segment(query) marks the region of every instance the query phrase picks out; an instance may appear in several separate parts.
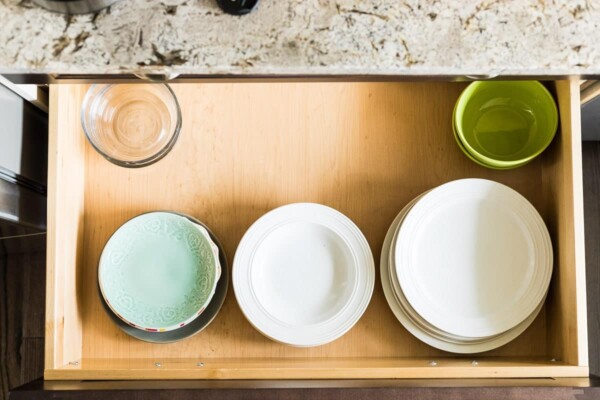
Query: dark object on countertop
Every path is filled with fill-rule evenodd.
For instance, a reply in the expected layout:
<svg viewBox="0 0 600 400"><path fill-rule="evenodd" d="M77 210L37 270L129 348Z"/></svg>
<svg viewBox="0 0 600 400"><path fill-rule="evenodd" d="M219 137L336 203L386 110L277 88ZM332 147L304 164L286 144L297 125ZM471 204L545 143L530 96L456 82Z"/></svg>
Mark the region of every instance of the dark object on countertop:
<svg viewBox="0 0 600 400"><path fill-rule="evenodd" d="M219 7L225 12L229 14L236 15L244 15L250 13L255 6L258 2L258 0L217 0Z"/></svg>
<svg viewBox="0 0 600 400"><path fill-rule="evenodd" d="M84 14L98 11L107 7L119 0L31 0L36 4L51 11L67 14Z"/></svg>

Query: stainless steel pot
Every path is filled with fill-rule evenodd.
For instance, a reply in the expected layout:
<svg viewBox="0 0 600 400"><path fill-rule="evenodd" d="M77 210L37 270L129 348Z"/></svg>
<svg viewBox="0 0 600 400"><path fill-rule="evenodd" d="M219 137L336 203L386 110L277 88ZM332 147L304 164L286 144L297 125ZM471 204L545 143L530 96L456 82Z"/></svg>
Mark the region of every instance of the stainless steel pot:
<svg viewBox="0 0 600 400"><path fill-rule="evenodd" d="M111 5L119 0L31 0L36 4L51 11L67 14L84 14L98 11Z"/></svg>

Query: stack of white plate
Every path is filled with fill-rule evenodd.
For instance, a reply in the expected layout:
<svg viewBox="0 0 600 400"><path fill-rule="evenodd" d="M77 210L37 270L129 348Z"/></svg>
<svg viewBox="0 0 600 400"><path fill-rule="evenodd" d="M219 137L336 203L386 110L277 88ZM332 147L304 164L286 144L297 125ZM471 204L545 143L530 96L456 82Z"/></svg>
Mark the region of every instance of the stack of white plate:
<svg viewBox="0 0 600 400"><path fill-rule="evenodd" d="M511 188L495 182L479 179L465 179L447 183L421 195L406 206L396 217L387 233L381 254L381 278L385 296L394 314L406 329L423 342L442 350L458 353L474 353L486 351L502 346L517 337L533 322L543 305L551 278L553 262L552 244L548 231L539 213L525 198Z"/></svg>
<svg viewBox="0 0 600 400"><path fill-rule="evenodd" d="M355 224L340 212L322 205L301 203L280 207L264 215L251 226L242 239L235 255L233 267L233 285L238 303L245 316L254 327L266 336L276 341L290 345L304 347L321 345L335 340L351 329L365 311L372 295L375 277L374 262L370 248L364 236Z"/></svg>

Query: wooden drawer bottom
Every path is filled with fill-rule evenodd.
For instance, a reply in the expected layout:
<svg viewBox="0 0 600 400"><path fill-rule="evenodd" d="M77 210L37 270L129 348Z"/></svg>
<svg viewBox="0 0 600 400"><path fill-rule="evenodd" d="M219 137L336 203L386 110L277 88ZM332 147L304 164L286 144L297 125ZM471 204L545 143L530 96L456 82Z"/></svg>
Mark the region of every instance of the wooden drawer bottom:
<svg viewBox="0 0 600 400"><path fill-rule="evenodd" d="M466 158L455 144L450 123L453 106L464 85L457 83L221 83L172 85L182 107L183 128L178 142L168 156L154 165L140 169L124 169L106 162L85 140L78 117L86 85L51 86L46 355L45 379L273 379L567 377L587 376L587 355L578 82L559 81L550 85L560 105L561 129L550 148L529 165L510 171L493 171L478 166ZM378 278L372 300L360 322L343 337L328 345L312 348L295 348L278 344L262 336L243 318L231 289L219 315L205 331L185 341L162 346L137 341L122 333L106 316L97 297L97 266L100 253L110 234L126 220L145 211L167 209L188 213L205 222L221 240L230 261L244 232L260 215L280 205L293 202L319 202L338 209L356 222L367 238L377 262L386 231L397 212L416 195L447 181L469 177L492 179L518 190L539 210L551 233L555 252L555 268L546 304L535 322L518 339L494 351L474 356L455 356L427 346L408 333L394 317L385 300Z"/></svg>

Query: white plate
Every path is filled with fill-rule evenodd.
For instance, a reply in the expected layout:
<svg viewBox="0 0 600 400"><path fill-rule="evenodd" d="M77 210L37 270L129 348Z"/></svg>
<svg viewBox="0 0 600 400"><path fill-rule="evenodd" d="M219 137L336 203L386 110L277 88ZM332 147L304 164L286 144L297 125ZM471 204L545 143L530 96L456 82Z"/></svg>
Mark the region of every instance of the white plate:
<svg viewBox="0 0 600 400"><path fill-rule="evenodd" d="M302 347L322 345L338 338L348 331L359 319L365 311L373 292L375 271L372 253L364 236L353 222L336 210L319 204L300 203L280 207L264 215L251 226L242 239L235 256L233 266L233 285L237 300L246 318L263 334L279 342Z"/></svg>
<svg viewBox="0 0 600 400"><path fill-rule="evenodd" d="M525 331L535 319L543 307L544 298L531 315L516 327L494 338L488 342L482 343L466 343L462 344L449 342L435 337L423 330L416 324L411 319L397 301L393 291L389 276L389 255L393 236L402 221L403 216L401 212L393 222L389 229L384 241L381 255L380 266L380 276L385 297L393 313L399 321L410 333L423 342L438 349L445 351L462 354L470 354L488 351L502 346L513 340Z"/></svg>
<svg viewBox="0 0 600 400"><path fill-rule="evenodd" d="M388 259L389 266L388 271L388 277L396 301L408 318L420 329L426 332L430 335L434 337L447 342L463 344L464 343L480 343L487 342L500 335L491 336L482 338L467 338L460 336L452 335L439 329L423 319L412 307L404 295L396 274L395 255L394 250L398 231L406 215L422 195L415 199L402 209L399 214L400 220L392 238Z"/></svg>
<svg viewBox="0 0 600 400"><path fill-rule="evenodd" d="M498 335L482 338L467 338L449 334L436 328L420 317L414 310L403 294L396 275L395 258L395 245L398 232L404 218L413 206L423 195L420 195L403 208L398 216L399 220L395 231L391 241L388 259L388 277L395 298L398 304L403 310L412 323L422 330L434 337L447 342L463 344L464 343L480 343L489 341L498 336Z"/></svg>
<svg viewBox="0 0 600 400"><path fill-rule="evenodd" d="M397 276L403 293L414 310L426 321L439 329L452 335L476 338L498 335L515 327L531 315L538 307L547 292L552 270L552 246L546 226L534 207L520 194L504 185L483 179L465 179L448 183L431 190L416 203L405 218L399 230L396 245L395 263Z"/></svg>

